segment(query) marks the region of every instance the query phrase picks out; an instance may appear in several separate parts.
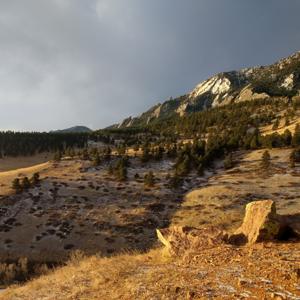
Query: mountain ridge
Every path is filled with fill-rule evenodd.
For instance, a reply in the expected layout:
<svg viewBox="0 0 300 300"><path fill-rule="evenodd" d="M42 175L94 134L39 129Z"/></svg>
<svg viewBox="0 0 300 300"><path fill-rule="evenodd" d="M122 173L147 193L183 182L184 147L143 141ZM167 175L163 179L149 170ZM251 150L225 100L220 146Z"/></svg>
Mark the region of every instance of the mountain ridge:
<svg viewBox="0 0 300 300"><path fill-rule="evenodd" d="M264 99L274 97L286 97L290 98L300 95L300 50L287 57L279 60L273 64L265 66L257 66L250 68L246 68L219 73L197 84L191 92L173 99L173 98L155 105L145 112L136 117L131 116L125 119L120 123L112 126L115 128L123 128L141 126L150 124L154 120L166 118L172 115L177 115L182 116L186 114L224 105L250 100Z"/></svg>

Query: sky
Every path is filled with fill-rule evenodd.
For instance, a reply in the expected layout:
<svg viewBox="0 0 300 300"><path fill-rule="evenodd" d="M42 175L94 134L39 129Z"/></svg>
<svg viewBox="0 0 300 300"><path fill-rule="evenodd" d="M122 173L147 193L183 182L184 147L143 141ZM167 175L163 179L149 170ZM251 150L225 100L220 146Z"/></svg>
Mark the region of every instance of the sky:
<svg viewBox="0 0 300 300"><path fill-rule="evenodd" d="M97 129L119 122L126 117L139 114L152 106L169 98L182 95L192 90L196 84L219 72L253 66L270 64L281 58L300 50L300 25L299 18L300 4L299 0L119 0L0 0L0 130L44 131L67 128L76 125L84 125Z"/></svg>

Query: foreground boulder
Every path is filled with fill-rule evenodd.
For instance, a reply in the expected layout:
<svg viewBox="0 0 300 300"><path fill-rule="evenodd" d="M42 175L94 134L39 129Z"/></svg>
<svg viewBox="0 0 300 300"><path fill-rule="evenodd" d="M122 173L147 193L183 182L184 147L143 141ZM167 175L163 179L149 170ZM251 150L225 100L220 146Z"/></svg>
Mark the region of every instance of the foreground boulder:
<svg viewBox="0 0 300 300"><path fill-rule="evenodd" d="M177 226L165 229L157 229L157 235L159 240L163 243L170 254L175 255L181 255L193 249L201 250L213 248L222 244L230 244L237 245L252 244L260 242L276 240L287 240L293 238L299 239L300 233L300 214L283 216L276 213L276 207L274 201L270 200L263 200L249 203L246 207L246 213L242 225L238 228L234 234L230 235L219 229L214 227L204 227L200 228L184 227Z"/></svg>
<svg viewBox="0 0 300 300"><path fill-rule="evenodd" d="M234 234L229 237L229 243L240 244L247 243L252 244L257 242L268 241L276 239L280 235L282 230L284 226L282 219L276 212L276 208L275 203L271 200L266 200L262 201L257 201L247 204L245 216L243 222L241 226Z"/></svg>

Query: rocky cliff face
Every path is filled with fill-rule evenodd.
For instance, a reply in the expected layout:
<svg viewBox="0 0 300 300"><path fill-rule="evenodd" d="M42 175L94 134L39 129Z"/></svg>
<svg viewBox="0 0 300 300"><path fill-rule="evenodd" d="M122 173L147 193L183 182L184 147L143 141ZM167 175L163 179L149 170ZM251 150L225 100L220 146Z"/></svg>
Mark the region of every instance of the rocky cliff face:
<svg viewBox="0 0 300 300"><path fill-rule="evenodd" d="M292 98L293 96L300 95L300 51L288 57L283 59L272 65L250 68L237 71L226 72L218 74L198 84L189 94L173 99L171 99L155 106L139 116L134 118L129 117L116 126L120 128L150 124L149 123L160 118L165 118L172 115L177 115L182 116L188 113L199 111L210 108L237 102L247 101L257 99L263 99L271 97L287 97Z"/></svg>

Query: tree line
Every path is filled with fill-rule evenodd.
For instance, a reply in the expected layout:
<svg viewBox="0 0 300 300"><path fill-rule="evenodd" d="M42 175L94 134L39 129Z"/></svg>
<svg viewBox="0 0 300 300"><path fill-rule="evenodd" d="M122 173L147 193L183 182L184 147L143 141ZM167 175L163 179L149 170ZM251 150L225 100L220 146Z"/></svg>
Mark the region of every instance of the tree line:
<svg viewBox="0 0 300 300"><path fill-rule="evenodd" d="M88 134L84 133L55 133L23 132L19 132L7 131L5 132L0 132L0 158L4 156L27 156L37 154L35 153L61 151L67 148L82 148L86 146L88 139Z"/></svg>

